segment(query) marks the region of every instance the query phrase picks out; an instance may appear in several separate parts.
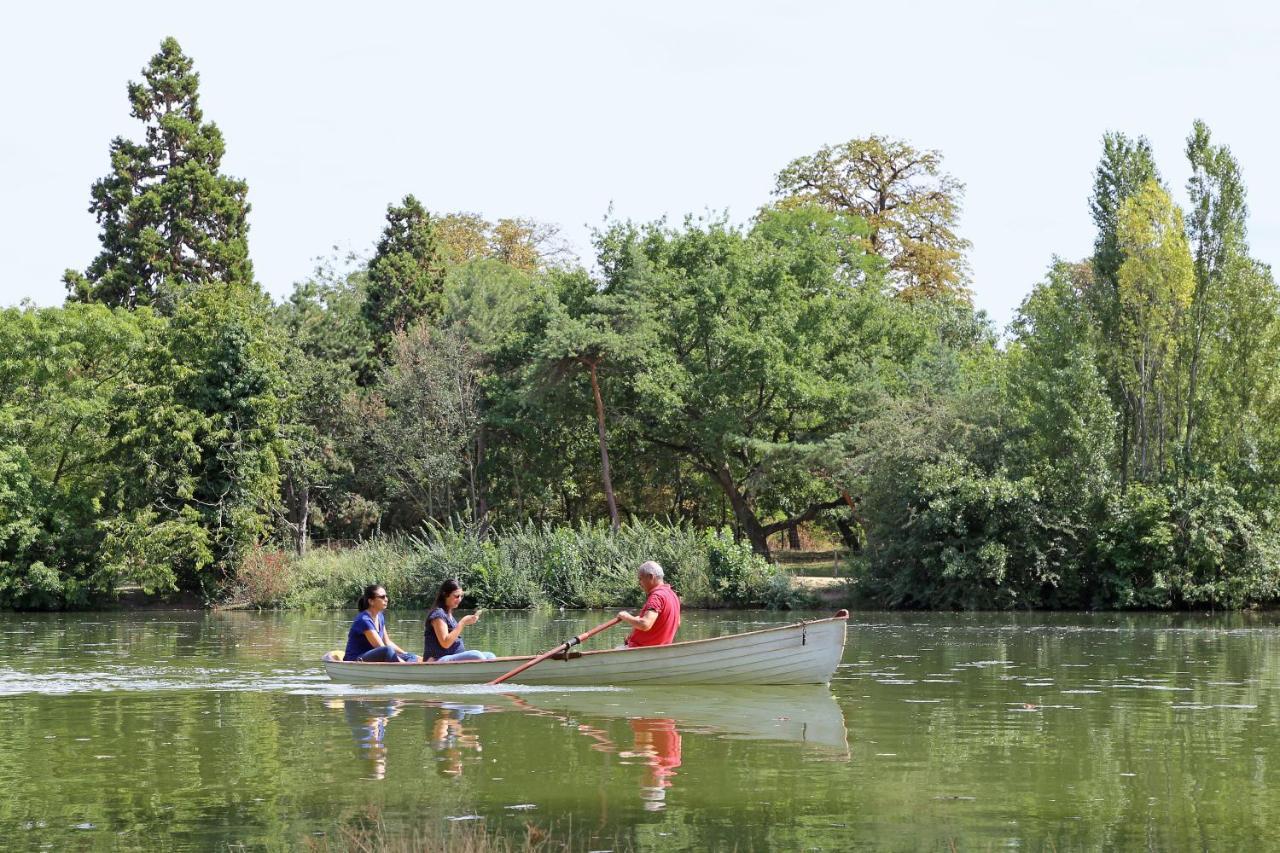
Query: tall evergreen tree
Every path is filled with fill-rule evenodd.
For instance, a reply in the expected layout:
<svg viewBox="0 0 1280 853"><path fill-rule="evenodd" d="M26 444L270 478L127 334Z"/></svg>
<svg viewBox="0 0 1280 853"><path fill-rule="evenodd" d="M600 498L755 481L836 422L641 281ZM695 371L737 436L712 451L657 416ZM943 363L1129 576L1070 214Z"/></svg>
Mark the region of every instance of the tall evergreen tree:
<svg viewBox="0 0 1280 853"><path fill-rule="evenodd" d="M118 137L111 143L111 173L94 183L90 208L101 226L102 250L83 275L70 269L63 276L71 300L130 307L152 305L164 313L172 313L176 302L190 286L209 281L249 285L254 281L247 245L247 183L219 172L226 145L217 126L204 120L198 97L199 76L175 39L170 36L143 70L144 82L128 84L132 116L145 123L145 136L141 143Z"/></svg>
<svg viewBox="0 0 1280 853"><path fill-rule="evenodd" d="M422 204L412 195L407 195L399 206L389 205L386 217L387 223L368 268L368 285L362 313L371 330L375 351L380 359L387 351L393 334L404 332L419 319L437 320L442 312L446 266L433 220Z"/></svg>

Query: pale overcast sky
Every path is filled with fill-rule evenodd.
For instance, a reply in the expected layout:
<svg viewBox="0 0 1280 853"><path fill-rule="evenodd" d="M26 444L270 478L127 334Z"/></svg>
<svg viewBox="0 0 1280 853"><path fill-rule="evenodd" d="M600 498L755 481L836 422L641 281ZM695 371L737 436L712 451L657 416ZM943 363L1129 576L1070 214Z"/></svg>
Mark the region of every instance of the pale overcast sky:
<svg viewBox="0 0 1280 853"><path fill-rule="evenodd" d="M334 245L366 253L377 236L387 204L412 191L432 210L532 217L556 223L588 263L588 233L607 213L638 220L724 210L741 222L768 200L775 173L791 159L832 143L877 133L943 152L946 169L968 186L959 232L971 240L975 301L1003 326L1055 254L1076 259L1090 253L1093 235L1086 202L1104 130L1149 136L1165 179L1181 199L1188 171L1181 151L1193 119L1201 117L1240 160L1249 194L1252 250L1264 261L1280 260L1280 164L1275 156L1279 13L1270 4L1113 2L645 3L175 3L24 4L8 8L0 43L0 85L3 89L0 305L61 303L63 268L83 268L97 252L97 226L87 210L89 185L108 170L108 141L117 135L140 138L140 125L129 117L125 90L167 35L175 35L201 74L202 107L227 138L226 173L248 180L252 207L250 249L259 281L279 299Z"/></svg>

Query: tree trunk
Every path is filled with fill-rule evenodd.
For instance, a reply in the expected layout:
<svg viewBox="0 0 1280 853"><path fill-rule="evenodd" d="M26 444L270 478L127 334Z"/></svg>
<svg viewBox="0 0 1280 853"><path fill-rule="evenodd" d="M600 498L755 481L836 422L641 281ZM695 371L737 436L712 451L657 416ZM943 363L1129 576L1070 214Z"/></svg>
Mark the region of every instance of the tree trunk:
<svg viewBox="0 0 1280 853"><path fill-rule="evenodd" d="M858 553L862 547L856 531L850 523L842 518L836 518L836 525L839 531L842 541L851 553Z"/></svg>
<svg viewBox="0 0 1280 853"><path fill-rule="evenodd" d="M309 484L303 483L300 496L296 526L296 549L299 557L305 557L309 548L309 525L310 493Z"/></svg>
<svg viewBox="0 0 1280 853"><path fill-rule="evenodd" d="M308 525L310 497L309 486L305 483L299 485L290 477L285 477L283 483L285 508L286 506L285 521L291 534L295 550L299 556L306 556L309 544L309 529Z"/></svg>
<svg viewBox="0 0 1280 853"><path fill-rule="evenodd" d="M597 358L582 361L588 369L594 397L598 426L599 441L601 456L602 479L611 521L611 529L616 532L620 527L619 517L613 490L607 444L604 407L597 375Z"/></svg>
<svg viewBox="0 0 1280 853"><path fill-rule="evenodd" d="M790 550L800 550L802 546L798 528L798 525L792 525L787 529L788 541L788 546Z"/></svg>
<svg viewBox="0 0 1280 853"><path fill-rule="evenodd" d="M479 525L478 530L481 537L488 530L488 506L484 491L483 482L477 482L477 473L483 465L486 448L485 433L484 427L482 425L477 432L475 443L475 462L472 473L472 489L475 503L473 511L475 519Z"/></svg>
<svg viewBox="0 0 1280 853"><path fill-rule="evenodd" d="M771 559L771 553L768 542L769 533L759 521L746 498L738 489L728 465L723 463L715 473L715 478L728 499L736 520L743 533L751 544L755 552L767 559Z"/></svg>

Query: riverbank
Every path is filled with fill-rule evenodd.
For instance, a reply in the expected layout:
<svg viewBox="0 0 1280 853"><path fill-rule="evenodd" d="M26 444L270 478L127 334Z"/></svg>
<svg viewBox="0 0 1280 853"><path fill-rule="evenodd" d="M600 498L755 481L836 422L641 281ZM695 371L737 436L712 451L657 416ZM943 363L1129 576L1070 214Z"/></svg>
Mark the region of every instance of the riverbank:
<svg viewBox="0 0 1280 853"><path fill-rule="evenodd" d="M480 539L461 529L434 528L421 537L381 538L343 549L314 549L302 557L280 549L259 548L250 553L215 605L230 609L349 609L367 584L382 584L404 606L428 607L443 579L456 577L467 592L466 606L515 609L540 607L603 608L634 604L636 595L635 568L646 560L657 560L687 606L694 608L755 607L786 609L813 603L807 587L793 582L788 572L756 555L747 543L735 541L729 532L660 524L632 523L615 532L604 526L557 527L526 524Z"/></svg>

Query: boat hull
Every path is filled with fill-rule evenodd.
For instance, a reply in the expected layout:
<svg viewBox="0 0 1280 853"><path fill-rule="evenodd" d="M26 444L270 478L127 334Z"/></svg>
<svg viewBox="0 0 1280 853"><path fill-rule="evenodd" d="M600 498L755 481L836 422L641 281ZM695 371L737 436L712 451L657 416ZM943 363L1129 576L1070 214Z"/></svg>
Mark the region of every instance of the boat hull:
<svg viewBox="0 0 1280 853"><path fill-rule="evenodd" d="M761 685L822 684L829 682L842 656L845 643L847 614L834 617L710 639L675 643L665 646L587 651L566 660L550 659L520 674L515 683L525 685L619 685L722 684ZM324 666L331 680L347 683L406 684L484 684L529 660L532 656L498 658L493 660L440 663L362 663L341 661L336 653L325 655Z"/></svg>

